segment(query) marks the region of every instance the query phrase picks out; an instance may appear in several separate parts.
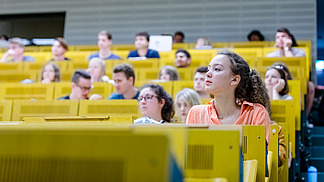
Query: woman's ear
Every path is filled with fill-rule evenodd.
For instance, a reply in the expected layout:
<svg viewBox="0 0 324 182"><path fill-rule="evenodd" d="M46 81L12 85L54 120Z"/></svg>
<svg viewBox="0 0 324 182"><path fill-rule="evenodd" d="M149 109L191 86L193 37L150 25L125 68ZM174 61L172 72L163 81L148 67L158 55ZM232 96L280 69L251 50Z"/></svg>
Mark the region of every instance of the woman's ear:
<svg viewBox="0 0 324 182"><path fill-rule="evenodd" d="M235 75L231 81L231 85L234 85L232 86L237 85L238 85L241 79L240 75Z"/></svg>
<svg viewBox="0 0 324 182"><path fill-rule="evenodd" d="M165 99L161 99L160 103L161 105L161 107L162 109L165 103Z"/></svg>

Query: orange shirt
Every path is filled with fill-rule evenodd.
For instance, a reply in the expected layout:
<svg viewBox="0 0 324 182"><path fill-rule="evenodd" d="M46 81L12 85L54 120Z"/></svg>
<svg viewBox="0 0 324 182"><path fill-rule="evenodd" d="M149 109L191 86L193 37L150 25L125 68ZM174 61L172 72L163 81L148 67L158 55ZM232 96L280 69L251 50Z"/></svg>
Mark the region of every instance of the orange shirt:
<svg viewBox="0 0 324 182"><path fill-rule="evenodd" d="M269 144L270 132L270 119L269 114L265 108L261 104L257 103L252 103L245 101L244 101L241 107L241 113L238 119L234 124L237 125L264 125L266 129L266 137ZM219 119L217 113L217 112L214 106L214 101L215 100L211 101L211 105L197 105L192 107L189 112L187 119L186 124L206 124L210 125L214 124L217 125L222 124Z"/></svg>

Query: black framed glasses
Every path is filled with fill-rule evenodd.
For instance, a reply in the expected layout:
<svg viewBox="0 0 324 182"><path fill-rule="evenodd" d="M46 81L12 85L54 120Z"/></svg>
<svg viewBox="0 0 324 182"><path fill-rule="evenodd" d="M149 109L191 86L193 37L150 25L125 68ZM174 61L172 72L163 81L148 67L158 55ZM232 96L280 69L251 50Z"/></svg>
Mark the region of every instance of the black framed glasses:
<svg viewBox="0 0 324 182"><path fill-rule="evenodd" d="M153 99L154 97L159 98L157 96L153 95L145 95L147 96L142 96L138 97L137 101L138 99L138 103L139 102L143 100L144 98L144 101L148 101Z"/></svg>

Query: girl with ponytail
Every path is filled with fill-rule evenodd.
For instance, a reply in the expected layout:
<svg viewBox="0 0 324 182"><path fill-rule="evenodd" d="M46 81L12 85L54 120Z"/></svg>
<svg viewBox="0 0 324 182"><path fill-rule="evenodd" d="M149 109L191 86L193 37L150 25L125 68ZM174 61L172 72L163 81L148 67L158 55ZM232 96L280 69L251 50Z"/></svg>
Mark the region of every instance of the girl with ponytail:
<svg viewBox="0 0 324 182"><path fill-rule="evenodd" d="M269 141L270 133L269 128L270 116L269 118L270 106L270 100L265 86L261 78L255 70L250 70L249 66L243 58L232 52L219 52L211 61L208 67L208 72L206 73L205 84L205 88L207 93L214 95L214 100L209 103L212 105L198 105L191 108L188 115L186 124L225 124L248 125L263 125L266 127L267 141Z"/></svg>

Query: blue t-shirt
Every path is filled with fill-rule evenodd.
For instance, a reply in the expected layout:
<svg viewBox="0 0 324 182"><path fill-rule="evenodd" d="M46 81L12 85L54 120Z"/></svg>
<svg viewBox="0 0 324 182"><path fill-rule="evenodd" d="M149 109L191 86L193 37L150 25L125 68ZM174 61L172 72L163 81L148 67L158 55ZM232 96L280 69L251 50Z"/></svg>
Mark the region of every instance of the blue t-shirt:
<svg viewBox="0 0 324 182"><path fill-rule="evenodd" d="M160 58L159 54L156 50L148 49L147 53L145 57L148 58ZM140 57L137 51L138 50L130 52L128 56L127 57L127 58L134 57Z"/></svg>
<svg viewBox="0 0 324 182"><path fill-rule="evenodd" d="M108 57L104 58L104 60L115 59L121 59L120 56L113 54L112 54ZM98 52L95 54L93 54L88 57L88 60L91 60L93 58L97 58L98 57L99 59L99 53Z"/></svg>
<svg viewBox="0 0 324 182"><path fill-rule="evenodd" d="M108 100L119 99L125 99L123 96L123 94L114 93L112 94L111 95L108 99ZM137 99L139 96L140 92L138 90L137 93L132 99Z"/></svg>

